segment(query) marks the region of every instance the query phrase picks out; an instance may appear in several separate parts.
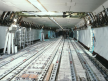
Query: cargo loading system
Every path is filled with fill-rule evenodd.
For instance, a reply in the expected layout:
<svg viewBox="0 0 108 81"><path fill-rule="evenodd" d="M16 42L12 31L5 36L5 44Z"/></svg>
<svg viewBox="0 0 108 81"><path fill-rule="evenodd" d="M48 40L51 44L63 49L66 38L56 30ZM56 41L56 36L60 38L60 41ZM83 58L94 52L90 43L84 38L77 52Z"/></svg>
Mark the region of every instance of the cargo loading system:
<svg viewBox="0 0 108 81"><path fill-rule="evenodd" d="M106 68L99 62L94 58L95 57L90 56L90 52L86 50L83 46L78 43L78 42L71 38L65 39L63 37L59 37L59 38L50 39L46 41L42 42L38 42L25 48L16 54L8 57L0 61L0 81L108 81L108 72Z"/></svg>

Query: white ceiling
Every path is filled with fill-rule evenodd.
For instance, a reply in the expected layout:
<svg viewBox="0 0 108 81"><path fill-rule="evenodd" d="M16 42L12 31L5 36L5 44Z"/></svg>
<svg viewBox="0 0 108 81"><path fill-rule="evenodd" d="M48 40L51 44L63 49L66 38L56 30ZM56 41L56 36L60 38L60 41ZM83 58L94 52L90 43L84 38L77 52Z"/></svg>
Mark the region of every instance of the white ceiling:
<svg viewBox="0 0 108 81"><path fill-rule="evenodd" d="M0 0L0 10L7 11L40 11L36 8L26 0Z"/></svg>
<svg viewBox="0 0 108 81"><path fill-rule="evenodd" d="M69 10L75 12L92 12L94 10L106 1L108 0L37 0L49 11L56 11L60 12L69 11ZM39 11L38 9L31 4L26 0L0 0L0 11ZM33 22L37 24L44 25L45 25L49 27L60 27L57 25L52 21L48 18L36 18L30 17L32 18L25 18L24 20ZM66 27L72 27L72 26L77 24L80 20L81 19L75 19L59 18L54 18L61 26L65 28Z"/></svg>
<svg viewBox="0 0 108 81"><path fill-rule="evenodd" d="M75 19L71 18L54 18L63 28L67 28L65 27L70 28L77 24L81 19L73 18Z"/></svg>
<svg viewBox="0 0 108 81"><path fill-rule="evenodd" d="M70 10L76 12L91 12L99 6L104 2L108 0L71 0L73 1L69 0L39 0L48 11L69 11ZM70 2L76 3L72 5L67 5L67 3L72 3ZM71 9L70 7L71 6Z"/></svg>
<svg viewBox="0 0 108 81"><path fill-rule="evenodd" d="M42 18L36 17L37 18L33 17L28 17L30 18L25 18L22 20L29 22L33 22L34 24L43 25L50 27L58 27L59 29L59 26L57 25L52 21L48 18L46 17Z"/></svg>

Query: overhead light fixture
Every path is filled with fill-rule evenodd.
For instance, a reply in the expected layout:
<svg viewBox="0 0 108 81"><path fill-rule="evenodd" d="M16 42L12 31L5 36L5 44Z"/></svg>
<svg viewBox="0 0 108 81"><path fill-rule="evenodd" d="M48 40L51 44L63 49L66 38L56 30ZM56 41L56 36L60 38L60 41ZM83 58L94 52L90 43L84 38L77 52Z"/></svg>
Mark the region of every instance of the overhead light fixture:
<svg viewBox="0 0 108 81"><path fill-rule="evenodd" d="M32 15L63 15L63 13L62 12L58 13L52 12L23 12L21 13Z"/></svg>
<svg viewBox="0 0 108 81"><path fill-rule="evenodd" d="M29 2L37 8L42 12L43 12L47 13L45 12L49 13L48 12L37 0L28 0ZM58 25L63 29L53 18L49 17L49 19L50 19Z"/></svg>
<svg viewBox="0 0 108 81"><path fill-rule="evenodd" d="M52 17L49 18L58 25L59 25L59 28L60 26L62 30L64 28L58 24L58 22Z"/></svg>

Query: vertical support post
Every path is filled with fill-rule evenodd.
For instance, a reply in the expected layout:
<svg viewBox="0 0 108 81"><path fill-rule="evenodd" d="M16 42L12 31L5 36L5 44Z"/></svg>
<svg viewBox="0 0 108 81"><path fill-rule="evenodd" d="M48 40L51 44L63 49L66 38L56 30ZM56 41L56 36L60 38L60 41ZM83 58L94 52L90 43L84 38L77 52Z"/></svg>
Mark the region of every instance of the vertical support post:
<svg viewBox="0 0 108 81"><path fill-rule="evenodd" d="M7 32L5 43L5 44L4 48L3 53L6 53L6 49L8 44L9 32Z"/></svg>
<svg viewBox="0 0 108 81"><path fill-rule="evenodd" d="M77 42L79 38L79 31L77 31Z"/></svg>
<svg viewBox="0 0 108 81"><path fill-rule="evenodd" d="M9 37L8 44L8 49L7 47L8 51L8 54L10 54L11 50L11 33L9 33Z"/></svg>
<svg viewBox="0 0 108 81"><path fill-rule="evenodd" d="M50 31L48 31L48 38L50 38Z"/></svg>
<svg viewBox="0 0 108 81"><path fill-rule="evenodd" d="M41 36L40 39L42 41L44 41L44 38L43 27L40 31Z"/></svg>
<svg viewBox="0 0 108 81"><path fill-rule="evenodd" d="M14 33L12 33L12 54L14 54L14 50L15 48L14 43L13 39L14 41Z"/></svg>

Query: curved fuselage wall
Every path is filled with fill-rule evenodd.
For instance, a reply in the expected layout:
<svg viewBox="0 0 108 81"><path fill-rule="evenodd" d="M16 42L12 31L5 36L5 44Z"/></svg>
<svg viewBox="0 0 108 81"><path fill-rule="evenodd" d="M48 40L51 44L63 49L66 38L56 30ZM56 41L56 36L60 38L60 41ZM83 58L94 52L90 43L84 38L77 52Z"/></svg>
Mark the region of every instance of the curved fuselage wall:
<svg viewBox="0 0 108 81"><path fill-rule="evenodd" d="M94 28L93 30L96 42L95 40L94 43L94 51L99 54L101 55L99 56L101 56L108 60L108 53L107 55L108 51L108 27L102 27L98 28ZM79 36L78 40L88 47L90 47L91 41L90 35L90 31L88 30L80 30L79 32Z"/></svg>

